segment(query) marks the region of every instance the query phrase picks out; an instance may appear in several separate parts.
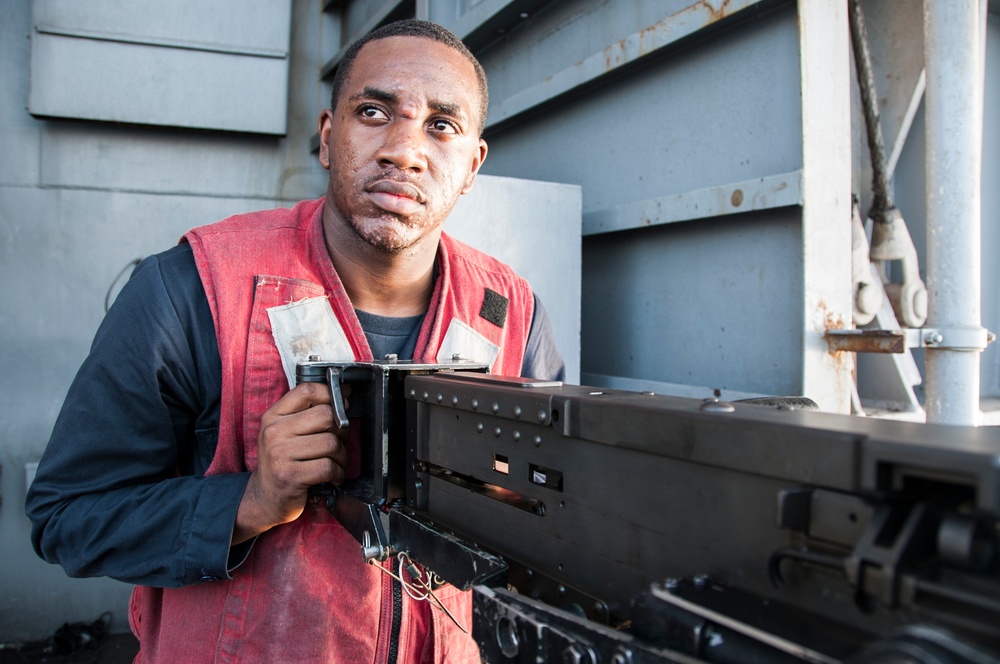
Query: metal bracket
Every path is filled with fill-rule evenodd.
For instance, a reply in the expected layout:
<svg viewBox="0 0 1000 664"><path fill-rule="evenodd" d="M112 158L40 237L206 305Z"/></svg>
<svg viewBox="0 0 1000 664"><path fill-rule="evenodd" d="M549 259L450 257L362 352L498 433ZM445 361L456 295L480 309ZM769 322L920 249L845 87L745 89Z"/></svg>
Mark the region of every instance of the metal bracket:
<svg viewBox="0 0 1000 664"><path fill-rule="evenodd" d="M831 351L865 352L870 353L904 353L911 348L925 348L973 351L982 351L996 339L996 334L984 328L906 328L895 330L874 330L842 329L826 330L825 336Z"/></svg>
<svg viewBox="0 0 1000 664"><path fill-rule="evenodd" d="M984 328L956 328L948 329L924 328L916 330L907 330L918 337L919 347L957 350L982 351L996 339L996 334ZM911 346L917 345L907 339Z"/></svg>

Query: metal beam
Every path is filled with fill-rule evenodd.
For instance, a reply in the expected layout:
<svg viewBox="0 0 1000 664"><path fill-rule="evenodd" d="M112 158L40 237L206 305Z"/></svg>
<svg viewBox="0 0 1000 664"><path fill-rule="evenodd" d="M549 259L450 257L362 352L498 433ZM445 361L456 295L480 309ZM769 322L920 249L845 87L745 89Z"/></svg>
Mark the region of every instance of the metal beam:
<svg viewBox="0 0 1000 664"><path fill-rule="evenodd" d="M984 59L982 26L986 15L986 0L926 0L924 8L925 63L927 75L926 106L927 232L928 258L927 283L930 297L927 324L931 327L976 331L981 330L981 197ZM927 389L925 406L928 422L971 425L980 423L980 350L944 346L926 350Z"/></svg>
<svg viewBox="0 0 1000 664"><path fill-rule="evenodd" d="M802 189L802 170L758 178L650 199L590 212L583 214L583 236L592 235L720 216L803 204Z"/></svg>
<svg viewBox="0 0 1000 664"><path fill-rule="evenodd" d="M702 0L687 7L586 57L578 62L492 105L486 123L487 128L507 121L524 112L580 87L591 83L694 35L708 27L747 9L761 4L767 0Z"/></svg>
<svg viewBox="0 0 1000 664"><path fill-rule="evenodd" d="M850 43L846 2L835 0L800 0L798 4L802 109L803 189L803 359L802 394L813 399L826 411L848 413L853 389L854 358L850 353L832 353L824 337L825 330L848 327L852 318L851 227Z"/></svg>

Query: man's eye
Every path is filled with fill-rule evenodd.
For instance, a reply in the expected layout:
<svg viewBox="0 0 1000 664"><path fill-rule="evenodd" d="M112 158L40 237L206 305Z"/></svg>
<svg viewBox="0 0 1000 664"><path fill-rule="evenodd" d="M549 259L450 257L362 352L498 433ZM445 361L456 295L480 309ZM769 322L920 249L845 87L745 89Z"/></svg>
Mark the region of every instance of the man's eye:
<svg viewBox="0 0 1000 664"><path fill-rule="evenodd" d="M439 119L432 121L430 125L433 130L437 132L453 134L457 134L458 130L454 124L448 121Z"/></svg>
<svg viewBox="0 0 1000 664"><path fill-rule="evenodd" d="M385 113L379 108L372 106L365 106L360 109L360 114L364 117L370 119L386 119L387 117Z"/></svg>

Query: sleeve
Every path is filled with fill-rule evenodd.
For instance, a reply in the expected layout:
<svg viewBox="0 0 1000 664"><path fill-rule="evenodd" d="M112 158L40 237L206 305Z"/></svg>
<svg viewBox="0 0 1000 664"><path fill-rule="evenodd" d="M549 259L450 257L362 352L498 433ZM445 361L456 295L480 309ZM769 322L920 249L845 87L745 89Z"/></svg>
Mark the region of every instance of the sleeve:
<svg viewBox="0 0 1000 664"><path fill-rule="evenodd" d="M60 564L69 576L108 576L131 583L173 588L213 578L230 578L231 558L245 557L250 547L229 547L236 512L250 474L203 476L216 447L221 368L211 315L189 247L182 245L140 263L98 330L90 352L69 391L27 496L26 512L32 523L32 543L37 553L47 561Z"/></svg>
<svg viewBox="0 0 1000 664"><path fill-rule="evenodd" d="M565 363L556 345L549 318L537 295L534 295L534 312L522 364L521 376L542 380L565 381Z"/></svg>

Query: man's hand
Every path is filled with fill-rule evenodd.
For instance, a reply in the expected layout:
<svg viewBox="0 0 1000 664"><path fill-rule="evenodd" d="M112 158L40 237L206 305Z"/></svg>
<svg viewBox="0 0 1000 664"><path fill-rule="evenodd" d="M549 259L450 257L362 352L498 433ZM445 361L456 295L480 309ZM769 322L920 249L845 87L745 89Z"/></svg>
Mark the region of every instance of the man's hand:
<svg viewBox="0 0 1000 664"><path fill-rule="evenodd" d="M303 383L292 389L263 414L258 444L258 469L252 473L238 510L232 543L239 544L275 526L292 521L299 517L305 508L310 486L329 482L338 485L344 480L348 461L347 448L348 429L337 429L334 423L329 389L322 383Z"/></svg>

